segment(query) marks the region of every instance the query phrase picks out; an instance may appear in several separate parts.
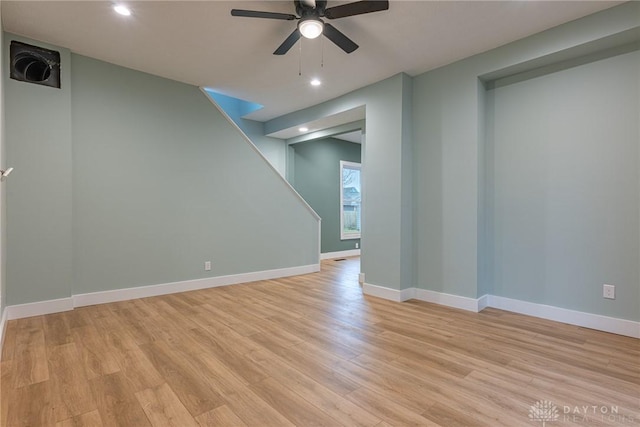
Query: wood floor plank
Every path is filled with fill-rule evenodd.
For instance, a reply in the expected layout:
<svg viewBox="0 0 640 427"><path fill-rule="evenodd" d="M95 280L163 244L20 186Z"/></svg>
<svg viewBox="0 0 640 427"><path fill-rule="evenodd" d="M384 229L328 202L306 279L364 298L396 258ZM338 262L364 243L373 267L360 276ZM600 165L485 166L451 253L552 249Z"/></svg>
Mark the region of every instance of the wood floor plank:
<svg viewBox="0 0 640 427"><path fill-rule="evenodd" d="M98 409L90 412L73 417L56 423L56 427L99 427L103 426L103 424Z"/></svg>
<svg viewBox="0 0 640 427"><path fill-rule="evenodd" d="M266 351L251 353L252 360L259 364L270 377L277 380L281 384L327 414L345 425L356 426L376 426L381 420L356 405L293 368L274 354Z"/></svg>
<svg viewBox="0 0 640 427"><path fill-rule="evenodd" d="M346 395L346 398L350 400L379 418L391 425L396 426L416 426L439 427L448 427L445 425L440 425L424 417L416 411L414 411L398 403L394 400L383 394L377 392L367 387L362 387ZM421 408L425 409L429 406Z"/></svg>
<svg viewBox="0 0 640 427"><path fill-rule="evenodd" d="M125 331L113 332L105 335L106 344L110 349L118 365L134 391L137 391L158 386L165 382L163 378L143 352L137 345L134 339L128 335Z"/></svg>
<svg viewBox="0 0 640 427"><path fill-rule="evenodd" d="M16 341L15 356L16 363L15 367L17 372L14 376L15 387L17 388L49 380L49 371L47 363L47 359L45 339L45 335L41 316L32 318L18 320L18 333Z"/></svg>
<svg viewBox="0 0 640 427"><path fill-rule="evenodd" d="M155 341L154 343L141 346L141 349L177 395L185 406L194 417L217 407L225 403L223 399L202 375L193 363L179 352L172 349L170 345L161 341Z"/></svg>
<svg viewBox="0 0 640 427"><path fill-rule="evenodd" d="M224 405L196 417L196 420L201 427L214 427L223 426L244 427L248 427L228 406Z"/></svg>
<svg viewBox="0 0 640 427"><path fill-rule="evenodd" d="M0 353L0 361L5 361L13 359L13 356L16 345L17 328L18 322L17 320L11 320L6 323L5 327L4 344L1 352Z"/></svg>
<svg viewBox="0 0 640 427"><path fill-rule="evenodd" d="M340 425L340 421L335 419L308 402L300 396L291 392L278 381L272 378L268 378L260 382L250 385L250 389L277 411L282 414L294 424L298 426L325 426Z"/></svg>
<svg viewBox="0 0 640 427"><path fill-rule="evenodd" d="M52 377L50 382L55 391L54 396L56 420L60 421L98 409L97 408L88 381L85 371L77 368L82 365L80 356L75 343L71 343L50 347L48 350L48 360Z"/></svg>
<svg viewBox="0 0 640 427"><path fill-rule="evenodd" d="M12 398L8 408L7 421L7 427L40 426L46 427L51 426L55 426L56 422L54 400L54 393L48 380L16 388L12 393Z"/></svg>
<svg viewBox="0 0 640 427"><path fill-rule="evenodd" d="M0 366L0 426L166 426L303 426L314 425L470 427L487 425L509 427L532 426L528 411L537 401L548 400L564 411L564 407L616 406L618 419L588 419L588 426L634 425L640 418L640 340L489 308L477 314L415 300L400 303L364 295L358 283L359 263L357 257L340 261L326 260L318 273L79 308L68 312L8 321ZM553 425L583 427L586 421L566 416Z"/></svg>
<svg viewBox="0 0 640 427"><path fill-rule="evenodd" d="M198 427L198 424L171 389L166 383L156 388L143 390L136 393L136 397L142 408L153 426L160 427Z"/></svg>
<svg viewBox="0 0 640 427"><path fill-rule="evenodd" d="M206 330L202 328L195 328L188 331L186 335L192 338L200 348L200 352L209 352L215 354L221 361L249 383L259 382L266 378L263 373L249 362L245 355L257 349L251 341L243 339L240 347L233 346L241 341L237 339L230 339L222 333L216 335L214 331Z"/></svg>
<svg viewBox="0 0 640 427"><path fill-rule="evenodd" d="M13 365L14 361L9 359L0 361L0 426L6 426L11 394L14 393L13 388L13 379L14 372Z"/></svg>
<svg viewBox="0 0 640 427"><path fill-rule="evenodd" d="M120 369L112 349L107 345L107 341L101 336L93 325L89 325L71 329L71 334L78 350L80 354L81 363L83 364L88 379L92 379L98 376L118 372Z"/></svg>
<svg viewBox="0 0 640 427"><path fill-rule="evenodd" d="M494 424L488 420L481 420L471 415L466 414L465 412L456 410L440 403L437 403L432 406L423 415L423 416L440 425L448 427L464 427L475 426L482 427L484 426L489 427L493 427Z"/></svg>
<svg viewBox="0 0 640 427"><path fill-rule="evenodd" d="M230 312L207 303L204 303L197 307L197 313L201 315L207 315L211 316L243 336L248 336L261 331L258 327L254 326L258 321L259 318L248 313L237 310Z"/></svg>
<svg viewBox="0 0 640 427"><path fill-rule="evenodd" d="M133 391L121 372L101 376L89 381L98 409L102 423L105 427L110 426L133 426L140 427L151 426L142 408L138 402Z"/></svg>
<svg viewBox="0 0 640 427"><path fill-rule="evenodd" d="M315 350L311 350L311 354L304 351L303 344L298 346L288 347L280 346L268 337L265 337L261 334L255 334L250 337L257 342L262 344L264 348L279 356L286 361L290 366L303 372L311 378L323 384L328 388L338 394L344 395L359 388L359 384L341 375L332 369L331 364L332 359Z"/></svg>
<svg viewBox="0 0 640 427"><path fill-rule="evenodd" d="M52 346L61 345L69 343L73 341L71 330L65 313L55 313L45 317L43 320L44 328L46 339L46 346Z"/></svg>
<svg viewBox="0 0 640 427"><path fill-rule="evenodd" d="M249 426L280 427L296 427L293 423L286 418L272 406L257 396L254 392L247 388L238 389L235 393L225 396L227 405L243 422Z"/></svg>

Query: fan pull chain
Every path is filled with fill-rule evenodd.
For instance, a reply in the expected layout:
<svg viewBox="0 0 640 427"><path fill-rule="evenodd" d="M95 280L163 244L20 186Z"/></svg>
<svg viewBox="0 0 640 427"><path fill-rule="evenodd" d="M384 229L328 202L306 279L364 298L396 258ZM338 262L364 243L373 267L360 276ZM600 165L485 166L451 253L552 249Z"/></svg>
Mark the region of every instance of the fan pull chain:
<svg viewBox="0 0 640 427"><path fill-rule="evenodd" d="M299 42L299 76L301 76L302 75L301 70L302 52L302 39L300 39Z"/></svg>
<svg viewBox="0 0 640 427"><path fill-rule="evenodd" d="M324 64L324 37L321 37L321 68L323 68Z"/></svg>

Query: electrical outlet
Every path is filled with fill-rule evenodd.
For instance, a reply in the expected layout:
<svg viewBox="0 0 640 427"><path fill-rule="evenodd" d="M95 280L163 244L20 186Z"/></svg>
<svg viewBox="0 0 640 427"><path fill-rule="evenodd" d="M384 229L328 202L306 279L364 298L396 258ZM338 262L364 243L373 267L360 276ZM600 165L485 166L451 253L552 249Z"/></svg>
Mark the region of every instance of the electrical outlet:
<svg viewBox="0 0 640 427"><path fill-rule="evenodd" d="M355 248L358 249L359 247L359 243L356 242L355 244Z"/></svg>
<svg viewBox="0 0 640 427"><path fill-rule="evenodd" d="M359 273L358 280L359 283L362 284L365 282L365 274L363 273Z"/></svg>
<svg viewBox="0 0 640 427"><path fill-rule="evenodd" d="M204 267L205 271L210 271L211 269L211 261L207 261L204 263Z"/></svg>
<svg viewBox="0 0 640 427"><path fill-rule="evenodd" d="M603 284L603 298L610 299L615 299L615 286L613 285Z"/></svg>

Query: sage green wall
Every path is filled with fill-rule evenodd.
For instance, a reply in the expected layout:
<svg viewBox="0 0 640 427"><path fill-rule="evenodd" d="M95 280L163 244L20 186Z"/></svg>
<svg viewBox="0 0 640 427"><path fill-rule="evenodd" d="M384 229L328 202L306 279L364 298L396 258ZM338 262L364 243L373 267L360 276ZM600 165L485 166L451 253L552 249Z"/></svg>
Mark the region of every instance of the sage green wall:
<svg viewBox="0 0 640 427"><path fill-rule="evenodd" d="M487 189L492 205L490 235L493 241L492 280L493 294L518 299L640 321L640 164L638 159L640 144L640 52L636 51L488 91L487 111L490 116L488 151L492 156ZM616 300L603 300L602 283L616 284Z"/></svg>
<svg viewBox="0 0 640 427"><path fill-rule="evenodd" d="M6 200L4 186L0 183L0 316L2 316L6 302L6 261L5 257L6 247ZM6 169L5 161L5 140L4 87L3 78L0 76L0 168ZM4 32L2 26L1 6L0 8L0 64L4 55L5 51L4 42ZM0 330L0 336L3 336L3 332Z"/></svg>
<svg viewBox="0 0 640 427"><path fill-rule="evenodd" d="M286 144L284 140L265 136L264 127L264 123L243 118L243 116L254 110L258 105L252 103L217 93L208 89L204 89L207 94L229 117L244 133L260 151L276 170L284 177L286 174Z"/></svg>
<svg viewBox="0 0 640 427"><path fill-rule="evenodd" d="M74 292L79 293L314 264L318 262L318 220L282 178L265 161L198 88L112 65L73 54L72 64L74 167ZM203 264L212 260L212 272L204 272Z"/></svg>
<svg viewBox="0 0 640 427"><path fill-rule="evenodd" d="M9 72L4 72L6 163L16 169L3 185L6 193L6 223L7 231L6 264L6 305L70 297L73 279L72 262L72 168L71 93L71 70L70 51L9 34L5 34L5 53L12 39L60 51L61 58L61 89L53 88L9 79ZM3 70L8 70L8 55L4 55Z"/></svg>
<svg viewBox="0 0 640 427"><path fill-rule="evenodd" d="M277 171L286 179L286 151L287 149L285 141L280 139L264 136L264 124L253 120L243 119L244 126L243 129L245 133Z"/></svg>
<svg viewBox="0 0 640 427"><path fill-rule="evenodd" d="M416 283L420 288L475 298L494 291L494 278L489 270L499 261L493 259L493 236L486 227L495 219L489 215L493 200L485 182L487 174L493 173L492 159L486 151L485 128L488 118L485 99L485 89L479 80L508 76L585 57L595 52L620 47L615 43L629 43L629 36L638 42L640 3L630 2L441 68L415 77L413 81L414 182L415 212ZM592 302L581 303L579 297L571 308L595 313L610 314L623 318L637 318L638 314L625 305L609 310L601 299L593 306L601 292L601 286ZM548 305L565 306L567 298L558 298L554 295L544 300ZM534 302L541 300L516 292L503 293ZM585 289L582 284L575 284L566 293L581 294ZM637 274L627 266L623 276L625 282ZM636 231L638 218L629 225L636 240L639 235ZM584 91L591 92L594 85L600 84L595 80L583 86ZM633 293L640 285L636 279L627 290ZM639 259L633 245L624 244L624 250L630 250ZM573 109L582 109L580 102L574 102L568 97ZM523 125L517 132L529 133L529 125ZM531 260L519 259L519 263L527 265ZM526 198L526 191L513 196ZM529 98L523 97L520 102L527 105ZM555 91L562 94L559 85ZM548 189L554 185L547 182Z"/></svg>
<svg viewBox="0 0 640 427"><path fill-rule="evenodd" d="M276 171L267 163L198 88L87 58L61 50L63 75L62 90L9 80L5 74L7 126L7 162L16 168L7 187L7 301L9 305L69 297L78 294L202 278L317 264L319 255L318 218ZM212 261L212 271L204 272L204 261Z"/></svg>
<svg viewBox="0 0 640 427"><path fill-rule="evenodd" d="M310 205L322 219L321 244L321 253L335 252L355 249L355 244L360 243L360 239L340 240L340 233L340 167L339 163L341 160L360 163L361 159L361 144L354 143L333 138L326 138L291 145L294 151L294 160L295 168L294 187L298 192Z"/></svg>
<svg viewBox="0 0 640 427"><path fill-rule="evenodd" d="M361 269L366 275L366 283L397 289L401 289L414 286L411 262L404 261L403 256L412 250L413 240L408 238L402 218L411 218L414 200L403 198L403 188L410 184L411 174L403 172L411 145L410 110L411 106L407 99L410 94L411 78L402 73L382 81L321 104L265 122L265 132L270 133L361 106L366 105L365 142L362 147L362 175L363 197Z"/></svg>

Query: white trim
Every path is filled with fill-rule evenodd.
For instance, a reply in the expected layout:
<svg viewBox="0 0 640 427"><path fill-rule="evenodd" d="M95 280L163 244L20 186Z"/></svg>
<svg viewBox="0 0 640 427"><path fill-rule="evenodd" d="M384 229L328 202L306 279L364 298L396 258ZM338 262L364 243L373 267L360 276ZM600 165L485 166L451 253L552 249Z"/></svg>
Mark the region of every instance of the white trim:
<svg viewBox="0 0 640 427"><path fill-rule="evenodd" d="M640 338L640 322L573 310L547 305L518 300L487 294L477 299L417 288L408 288L401 291L385 287L363 283L363 293L397 302L401 302L413 298L423 301L474 312L478 312L489 307L573 325L636 338Z"/></svg>
<svg viewBox="0 0 640 427"><path fill-rule="evenodd" d="M343 170L346 169L357 170L361 172L362 167L361 163L352 162L348 161L340 160L339 175L339 205L340 227L340 240L352 240L361 238L361 232L344 233L344 225L343 196L344 198L343 189ZM362 200L360 205L362 210Z"/></svg>
<svg viewBox="0 0 640 427"><path fill-rule="evenodd" d="M207 98L218 110L229 123L234 126L243 138L249 145L267 164L276 174L281 180L306 208L312 214L315 219L319 221L320 217L310 205L306 201L274 166L251 140L239 126L227 113L224 109L220 107L213 97L208 93L205 87L200 87L201 91Z"/></svg>
<svg viewBox="0 0 640 427"><path fill-rule="evenodd" d="M311 273L320 271L320 264L311 264L311 265L278 269L199 279L161 284L115 290L105 291L84 294L72 295L74 307L78 307L148 297L196 290L229 285L280 278Z"/></svg>
<svg viewBox="0 0 640 427"><path fill-rule="evenodd" d="M489 306L495 308L550 320L603 331L636 338L640 338L640 322L633 321L567 309L563 308L492 295L488 295Z"/></svg>
<svg viewBox="0 0 640 427"><path fill-rule="evenodd" d="M364 294L389 300L397 302L402 302L414 298L415 292L415 288L409 288L401 290L397 290L381 286L363 283L362 288Z"/></svg>
<svg viewBox="0 0 640 427"><path fill-rule="evenodd" d="M479 298L478 297L477 304L478 312L483 310L488 307L489 307L489 303L490 295L486 294Z"/></svg>
<svg viewBox="0 0 640 427"><path fill-rule="evenodd" d="M2 351L4 343L5 333L6 324L7 322L8 310L5 308L2 312L0 318L0 359L1 357Z"/></svg>
<svg viewBox="0 0 640 427"><path fill-rule="evenodd" d="M4 319L10 320L72 310L78 307L148 297L188 291L235 284L293 276L312 273L320 271L320 263L303 266L269 270L208 278L162 284L74 295L69 298L45 301L9 306L5 308L5 314L3 314L2 327L4 327Z"/></svg>
<svg viewBox="0 0 640 427"><path fill-rule="evenodd" d="M479 311L479 299L438 292L424 289L415 288L415 299L464 310L468 311L477 312Z"/></svg>
<svg viewBox="0 0 640 427"><path fill-rule="evenodd" d="M360 256L361 254L361 250L359 249L352 249L354 250L350 250L331 252L321 253L320 258L322 260L339 258L346 257Z"/></svg>
<svg viewBox="0 0 640 427"><path fill-rule="evenodd" d="M559 322L636 338L640 338L640 322L616 318L492 295L485 295L477 299L415 288L409 288L398 290L371 284L363 283L363 294L398 302L415 299L475 312L490 307ZM7 321L22 318L67 311L77 307L202 289L311 273L321 271L318 263L304 266L270 270L186 281L116 290L74 295L70 298L66 298L9 306L4 309L0 317L0 348L1 350Z"/></svg>
<svg viewBox="0 0 640 427"><path fill-rule="evenodd" d="M51 300L8 306L6 307L7 315L7 320L11 320L35 316L67 311L73 310L74 307L72 298L63 298L59 299Z"/></svg>
<svg viewBox="0 0 640 427"><path fill-rule="evenodd" d="M317 239L318 237L317 246L318 262L319 264L322 259L321 249L322 237L322 220L321 217L318 221L318 234Z"/></svg>

